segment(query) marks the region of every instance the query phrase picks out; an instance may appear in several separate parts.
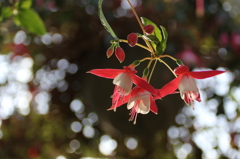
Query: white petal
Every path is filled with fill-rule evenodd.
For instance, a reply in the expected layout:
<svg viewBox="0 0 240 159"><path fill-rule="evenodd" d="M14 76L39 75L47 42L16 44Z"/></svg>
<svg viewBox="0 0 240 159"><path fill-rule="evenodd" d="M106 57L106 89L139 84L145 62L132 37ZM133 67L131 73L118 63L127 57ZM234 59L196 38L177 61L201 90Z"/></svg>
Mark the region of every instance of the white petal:
<svg viewBox="0 0 240 159"><path fill-rule="evenodd" d="M127 105L127 109L129 110L129 109L133 108L133 107L135 103L135 101L131 100L130 100Z"/></svg>
<svg viewBox="0 0 240 159"><path fill-rule="evenodd" d="M131 78L129 74L130 73L122 73L118 74L115 78L114 77L113 84L118 86L122 88L123 90L124 88L125 94L126 95L128 95L130 92L132 88L132 83L133 83Z"/></svg>
<svg viewBox="0 0 240 159"><path fill-rule="evenodd" d="M151 93L147 92L148 91L144 91L139 93L137 93L134 97L133 95L133 100L136 100L146 98L150 98Z"/></svg>
<svg viewBox="0 0 240 159"><path fill-rule="evenodd" d="M150 96L149 98L145 98L140 101L138 108L137 113L145 114L149 113L150 109Z"/></svg>
<svg viewBox="0 0 240 159"><path fill-rule="evenodd" d="M184 75L181 80L179 84L179 90L183 92L190 91L198 92L198 89L195 81L194 78L193 78L190 76Z"/></svg>

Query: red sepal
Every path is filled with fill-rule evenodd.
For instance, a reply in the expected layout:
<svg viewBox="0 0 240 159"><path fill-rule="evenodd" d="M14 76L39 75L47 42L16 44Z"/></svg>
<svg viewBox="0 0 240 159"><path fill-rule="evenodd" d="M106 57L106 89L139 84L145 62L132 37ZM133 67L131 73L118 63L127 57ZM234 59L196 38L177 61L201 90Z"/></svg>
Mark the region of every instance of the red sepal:
<svg viewBox="0 0 240 159"><path fill-rule="evenodd" d="M119 74L123 72L125 72L125 70L119 69L93 69L93 70L86 72L89 73L99 76L100 77L101 77L113 79Z"/></svg>
<svg viewBox="0 0 240 159"><path fill-rule="evenodd" d="M203 79L215 76L226 72L228 71L211 70L213 71L202 71L196 72L198 71L194 72L188 72L188 76L189 75L196 79Z"/></svg>

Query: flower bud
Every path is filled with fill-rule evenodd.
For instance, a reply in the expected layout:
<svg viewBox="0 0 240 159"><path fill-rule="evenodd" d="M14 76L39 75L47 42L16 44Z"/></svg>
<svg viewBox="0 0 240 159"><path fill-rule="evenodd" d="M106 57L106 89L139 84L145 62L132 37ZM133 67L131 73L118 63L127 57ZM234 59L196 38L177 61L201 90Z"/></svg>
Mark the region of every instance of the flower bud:
<svg viewBox="0 0 240 159"><path fill-rule="evenodd" d="M122 63L123 62L125 58L125 54L124 50L120 47L118 47L120 46L116 47L115 54L120 63Z"/></svg>
<svg viewBox="0 0 240 159"><path fill-rule="evenodd" d="M136 33L132 33L127 36L128 44L132 47L134 47L136 44L138 40L138 35Z"/></svg>
<svg viewBox="0 0 240 159"><path fill-rule="evenodd" d="M184 65L182 61L179 59L177 59L176 62L179 66Z"/></svg>
<svg viewBox="0 0 240 159"><path fill-rule="evenodd" d="M139 65L140 64L140 60L135 60L132 64L134 67Z"/></svg>
<svg viewBox="0 0 240 159"><path fill-rule="evenodd" d="M149 73L149 68L148 67L144 69L143 73L143 77L147 77Z"/></svg>
<svg viewBox="0 0 240 159"><path fill-rule="evenodd" d="M114 51L114 45L111 45L108 49L106 53L107 57L107 58L111 57Z"/></svg>
<svg viewBox="0 0 240 159"><path fill-rule="evenodd" d="M154 26L152 25L148 25L144 26L144 31L148 34L152 34L154 30Z"/></svg>

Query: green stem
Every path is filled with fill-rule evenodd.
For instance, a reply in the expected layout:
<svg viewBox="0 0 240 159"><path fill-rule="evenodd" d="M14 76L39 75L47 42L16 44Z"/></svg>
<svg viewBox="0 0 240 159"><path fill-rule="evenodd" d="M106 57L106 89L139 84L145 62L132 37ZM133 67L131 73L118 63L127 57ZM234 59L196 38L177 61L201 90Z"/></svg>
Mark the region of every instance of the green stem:
<svg viewBox="0 0 240 159"><path fill-rule="evenodd" d="M169 55L161 55L160 58L162 58L166 57L170 58L175 61L177 61L177 59Z"/></svg>
<svg viewBox="0 0 240 159"><path fill-rule="evenodd" d="M150 74L149 77L148 82L149 84L154 70L156 66L158 60L156 59Z"/></svg>
<svg viewBox="0 0 240 159"><path fill-rule="evenodd" d="M151 52L151 50L145 46L142 45L138 43L136 43L136 45L142 48L147 50L147 51ZM128 43L128 41L123 39L119 39L119 42L123 42Z"/></svg>

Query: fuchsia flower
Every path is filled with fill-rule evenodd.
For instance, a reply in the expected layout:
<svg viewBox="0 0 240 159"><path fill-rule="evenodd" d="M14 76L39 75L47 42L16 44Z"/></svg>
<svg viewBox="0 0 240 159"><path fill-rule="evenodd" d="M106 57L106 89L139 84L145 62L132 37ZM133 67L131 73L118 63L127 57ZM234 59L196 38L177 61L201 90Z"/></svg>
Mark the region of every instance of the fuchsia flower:
<svg viewBox="0 0 240 159"><path fill-rule="evenodd" d="M136 123L137 115L138 113L145 114L149 113L150 109L153 113L157 114L158 109L154 99L153 98L150 92L147 91L137 86L136 87L135 86L131 92L130 97L131 95L129 102L128 100L127 108L130 109L131 109L130 114L130 121L134 120L134 124Z"/></svg>
<svg viewBox="0 0 240 159"><path fill-rule="evenodd" d="M194 78L197 79L203 79L215 76L223 73L227 71L211 70L213 71L203 71L193 72L188 70L190 69L186 66L182 66L184 65L177 67L174 71L178 77L177 77L173 80L167 84L161 89L160 90L158 94L155 98L156 99L161 98L160 94L170 94L176 90L178 88L180 91L180 95L187 105L191 105L195 99L196 100L199 102L201 101L199 91L195 81Z"/></svg>
<svg viewBox="0 0 240 159"><path fill-rule="evenodd" d="M152 86L143 79L134 74L137 72L133 67L132 67L124 67L124 69L95 69L88 72L98 76L106 78L114 79L113 82L114 86L115 84L114 92L112 96L112 106L109 108L116 110L116 108L129 101L130 97L130 93L132 88L132 85L133 83L143 89L151 93L152 94L156 94L157 92Z"/></svg>

